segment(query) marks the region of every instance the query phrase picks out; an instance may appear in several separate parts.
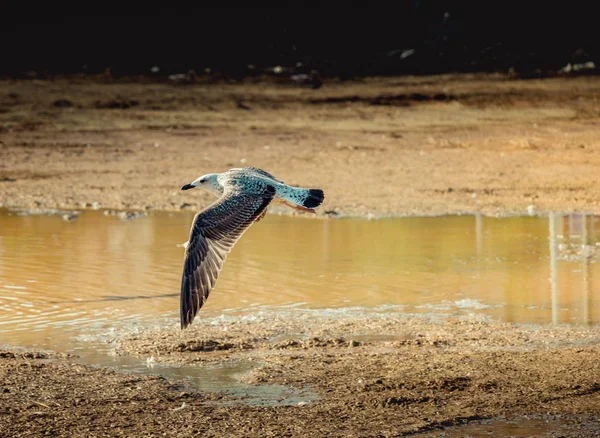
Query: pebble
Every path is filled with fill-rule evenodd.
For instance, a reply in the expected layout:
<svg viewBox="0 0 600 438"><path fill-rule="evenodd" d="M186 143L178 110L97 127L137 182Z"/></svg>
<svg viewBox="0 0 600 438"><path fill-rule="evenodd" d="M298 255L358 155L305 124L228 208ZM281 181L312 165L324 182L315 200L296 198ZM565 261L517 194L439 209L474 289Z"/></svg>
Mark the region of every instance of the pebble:
<svg viewBox="0 0 600 438"><path fill-rule="evenodd" d="M76 213L66 213L61 216L64 221L71 222L78 219L79 218L79 214L78 212Z"/></svg>

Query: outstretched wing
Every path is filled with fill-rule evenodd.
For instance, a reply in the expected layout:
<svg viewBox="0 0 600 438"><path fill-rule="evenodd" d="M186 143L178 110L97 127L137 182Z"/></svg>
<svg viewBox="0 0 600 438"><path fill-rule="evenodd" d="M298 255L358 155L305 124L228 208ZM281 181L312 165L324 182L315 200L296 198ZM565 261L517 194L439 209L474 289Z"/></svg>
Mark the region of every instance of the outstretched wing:
<svg viewBox="0 0 600 438"><path fill-rule="evenodd" d="M180 307L181 329L187 327L203 305L216 282L220 271L228 253L241 236L264 211L273 198L275 191L274 187L267 185L263 193L258 194L226 193L213 204L197 214L193 222L189 241L186 249L181 288Z"/></svg>

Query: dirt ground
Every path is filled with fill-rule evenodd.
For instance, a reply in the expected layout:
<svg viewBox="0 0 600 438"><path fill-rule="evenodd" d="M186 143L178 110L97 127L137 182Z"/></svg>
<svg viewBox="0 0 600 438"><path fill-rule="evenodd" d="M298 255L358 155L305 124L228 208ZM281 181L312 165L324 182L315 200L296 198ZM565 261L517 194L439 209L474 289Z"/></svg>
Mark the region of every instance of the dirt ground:
<svg viewBox="0 0 600 438"><path fill-rule="evenodd" d="M5 436L346 436L462 436L460 425L537 416L552 425L553 436L588 437L600 434L597 418L600 408L600 328L527 327L477 320L436 320L392 313L373 315L300 315L277 315L266 318L226 321L217 325L200 320L184 333L175 327L149 329L118 340L117 354L137 355L158 362L199 366L246 361L256 362L256 368L240 376L244 382L254 385L280 384L311 391L319 398L285 406L254 406L246 404L244 394L227 395L196 391L181 381L123 373L82 365L70 358L37 352L0 351L0 432ZM507 436L500 427L491 436Z"/></svg>
<svg viewBox="0 0 600 438"><path fill-rule="evenodd" d="M182 193L179 188L202 174L248 165L264 168L290 184L322 187L328 196L321 212L332 211L345 215L373 216L475 212L490 214L524 213L530 204L539 211L562 210L600 213L599 149L600 82L596 77L560 78L540 80L509 80L502 75L404 78L377 78L351 83L327 83L319 90L274 83L189 85L122 83L94 83L81 79L46 81L0 81L0 202L5 205L78 208L89 206L129 209L195 209L211 200L209 195Z"/></svg>
<svg viewBox="0 0 600 438"><path fill-rule="evenodd" d="M178 188L202 174L248 165L264 168L289 183L323 188L327 196L319 215L368 217L480 212L492 215L525 213L530 205L537 211L578 211L600 214L600 137L600 80L588 77L514 80L498 75L377 78L348 83L328 82L318 91L285 83L205 84L182 85L70 78L51 81L0 81L0 204L6 206L41 208L106 208L130 210L195 210L211 201L209 194L182 192ZM251 360L259 365L241 378L250 385L280 384L313 390L319 399L294 406L249 406L240 396L194 391L182 381L136 375L83 365L75 357L13 349L0 351L0 436L400 436L405 435L450 436L445 427L533 415L551 423L569 424L558 436L600 436L600 329L593 327L527 327L481 320L438 320L392 313L377 316L292 314L212 325L199 320L185 333L173 328L151 328L111 340L118 354L146 357L158 362L199 365Z"/></svg>

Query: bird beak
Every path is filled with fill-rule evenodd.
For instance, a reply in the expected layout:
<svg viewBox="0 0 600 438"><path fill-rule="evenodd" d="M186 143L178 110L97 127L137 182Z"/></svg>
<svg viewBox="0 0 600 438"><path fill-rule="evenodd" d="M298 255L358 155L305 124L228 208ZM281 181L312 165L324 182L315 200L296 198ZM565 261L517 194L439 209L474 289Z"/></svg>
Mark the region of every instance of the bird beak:
<svg viewBox="0 0 600 438"><path fill-rule="evenodd" d="M183 186L182 186L181 190L186 190L190 189L195 188L195 185L191 184L187 184Z"/></svg>

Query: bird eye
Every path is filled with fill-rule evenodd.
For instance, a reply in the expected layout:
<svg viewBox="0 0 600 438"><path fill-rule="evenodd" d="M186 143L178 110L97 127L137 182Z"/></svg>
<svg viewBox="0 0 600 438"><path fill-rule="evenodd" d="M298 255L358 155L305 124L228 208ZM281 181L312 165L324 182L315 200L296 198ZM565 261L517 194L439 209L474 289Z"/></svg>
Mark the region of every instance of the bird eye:
<svg viewBox="0 0 600 438"><path fill-rule="evenodd" d="M206 182L206 178L202 178L200 181L200 184L202 184Z"/></svg>

